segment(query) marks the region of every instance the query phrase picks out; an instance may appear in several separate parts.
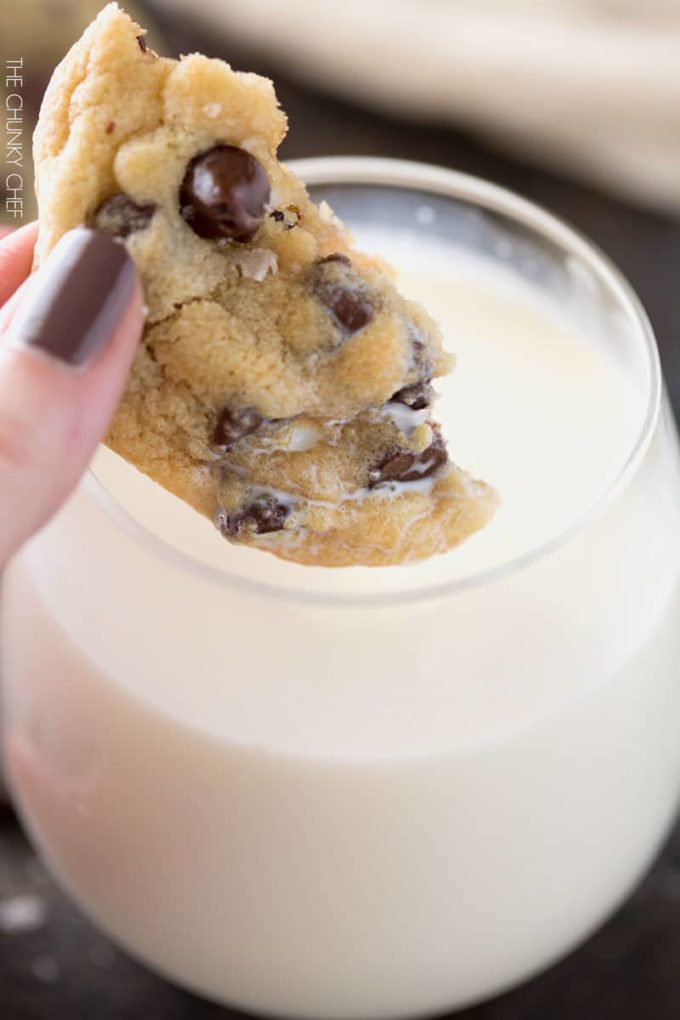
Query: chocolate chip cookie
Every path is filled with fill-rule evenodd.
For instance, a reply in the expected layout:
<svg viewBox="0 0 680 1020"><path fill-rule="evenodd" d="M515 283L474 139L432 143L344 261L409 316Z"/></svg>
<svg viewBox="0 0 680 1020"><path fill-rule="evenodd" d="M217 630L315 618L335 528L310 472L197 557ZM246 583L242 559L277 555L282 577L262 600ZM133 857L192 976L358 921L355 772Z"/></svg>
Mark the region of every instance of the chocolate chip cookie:
<svg viewBox="0 0 680 1020"><path fill-rule="evenodd" d="M40 225L37 259L42 260L66 230L83 223L114 235L127 247L140 273L148 307L147 325L126 392L107 440L113 449L210 518L228 541L254 545L300 563L324 565L385 565L417 560L453 547L487 522L496 504L495 491L458 469L432 416L432 379L452 369L437 327L424 310L398 293L385 263L352 249L351 238L327 205L315 206L302 184L275 156L287 126L270 81L196 54L177 60L160 58L146 46L142 30L113 3L105 8L56 70L46 95L35 138Z"/></svg>

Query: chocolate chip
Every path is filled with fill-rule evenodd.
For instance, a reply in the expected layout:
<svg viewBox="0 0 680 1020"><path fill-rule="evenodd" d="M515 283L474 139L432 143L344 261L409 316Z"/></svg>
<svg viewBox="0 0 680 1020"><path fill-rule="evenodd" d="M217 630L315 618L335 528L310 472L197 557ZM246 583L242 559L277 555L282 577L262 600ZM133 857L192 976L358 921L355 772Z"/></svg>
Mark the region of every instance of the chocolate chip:
<svg viewBox="0 0 680 1020"><path fill-rule="evenodd" d="M213 434L213 442L215 446L228 448L240 439L255 432L261 425L265 419L253 408L236 409L226 406L218 415Z"/></svg>
<svg viewBox="0 0 680 1020"><path fill-rule="evenodd" d="M148 51L148 47L145 40L144 36L141 35L136 37L140 49L142 53L146 53Z"/></svg>
<svg viewBox="0 0 680 1020"><path fill-rule="evenodd" d="M423 410L431 405L434 395L432 388L427 381L407 386L398 391L391 397L391 401L401 403L409 407L415 411Z"/></svg>
<svg viewBox="0 0 680 1020"><path fill-rule="evenodd" d="M310 277L311 289L325 307L345 336L351 336L367 325L374 318L374 309L361 287L360 281L352 271L350 258L342 254L336 253L317 260L312 270Z"/></svg>
<svg viewBox="0 0 680 1020"><path fill-rule="evenodd" d="M245 534L261 534L270 533L282 530L285 522L290 513L290 507L280 502L272 495L257 497L250 505L236 511L222 511L218 514L217 525L224 537L238 538Z"/></svg>
<svg viewBox="0 0 680 1020"><path fill-rule="evenodd" d="M140 231L146 228L153 217L156 207L152 204L139 205L125 193L117 193L103 202L96 211L94 219L96 228L104 232L117 237L126 237L132 233Z"/></svg>
<svg viewBox="0 0 680 1020"><path fill-rule="evenodd" d="M281 210L273 210L269 215L278 223L283 223L285 230L290 231L296 227L301 215L297 206L291 204L287 206L285 212Z"/></svg>
<svg viewBox="0 0 680 1020"><path fill-rule="evenodd" d="M227 238L242 242L251 240L261 225L270 196L270 184L264 168L251 154L235 146L219 145L196 157L189 163L180 191L180 204L183 217L197 235L210 239Z"/></svg>
<svg viewBox="0 0 680 1020"><path fill-rule="evenodd" d="M107 125L105 130L106 134L110 134L114 132L115 126L115 122L111 121Z"/></svg>
<svg viewBox="0 0 680 1020"><path fill-rule="evenodd" d="M373 307L359 294L343 288L333 288L327 297L324 303L338 323L348 335L352 335L367 325L373 317Z"/></svg>
<svg viewBox="0 0 680 1020"><path fill-rule="evenodd" d="M391 451L385 458L370 471L369 476L368 487L373 488L382 484L392 482L408 482L417 481L431 476L449 460L444 440L439 432L435 430L433 440L429 447L419 453L406 450Z"/></svg>

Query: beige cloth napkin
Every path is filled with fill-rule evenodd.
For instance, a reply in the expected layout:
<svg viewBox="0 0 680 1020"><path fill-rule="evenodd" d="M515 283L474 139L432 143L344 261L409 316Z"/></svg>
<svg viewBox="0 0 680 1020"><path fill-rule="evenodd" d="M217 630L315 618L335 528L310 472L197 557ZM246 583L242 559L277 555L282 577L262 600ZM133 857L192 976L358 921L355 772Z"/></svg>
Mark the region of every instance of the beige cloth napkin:
<svg viewBox="0 0 680 1020"><path fill-rule="evenodd" d="M187 8L233 36L272 53L299 75L368 104L411 117L466 126L497 139L508 148L656 206L680 210L680 0L325 0L165 0L166 5Z"/></svg>

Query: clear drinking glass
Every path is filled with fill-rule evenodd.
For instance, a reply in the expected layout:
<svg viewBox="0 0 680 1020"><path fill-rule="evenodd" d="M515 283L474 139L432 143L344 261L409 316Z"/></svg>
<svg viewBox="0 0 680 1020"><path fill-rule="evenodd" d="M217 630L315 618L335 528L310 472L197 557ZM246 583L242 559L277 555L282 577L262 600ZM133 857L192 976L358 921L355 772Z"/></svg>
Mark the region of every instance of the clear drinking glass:
<svg viewBox="0 0 680 1020"><path fill-rule="evenodd" d="M342 572L296 567L259 552L231 550L228 570L173 546L131 517L92 473L61 514L16 557L4 579L2 618L3 718L7 767L16 802L37 845L60 880L90 915L141 959L191 988L244 1009L297 1017L407 1017L461 1006L505 988L545 966L583 939L621 901L646 867L671 823L680 787L679 466L674 428L662 390L654 339L641 307L621 275L588 242L535 206L486 183L432 167L369 159L308 160L298 167L317 198L325 198L350 225L400 223L501 264L531 286L566 303L578 292L582 327L601 335L626 373L638 417L634 440L607 492L559 533L485 571L451 578L444 557L434 576L415 567Z"/></svg>

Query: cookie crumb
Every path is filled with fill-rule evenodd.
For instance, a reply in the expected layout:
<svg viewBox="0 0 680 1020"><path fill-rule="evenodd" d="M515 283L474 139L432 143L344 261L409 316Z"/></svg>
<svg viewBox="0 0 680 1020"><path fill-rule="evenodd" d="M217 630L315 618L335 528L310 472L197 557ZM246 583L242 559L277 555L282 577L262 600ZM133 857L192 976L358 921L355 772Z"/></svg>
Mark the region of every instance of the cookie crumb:
<svg viewBox="0 0 680 1020"><path fill-rule="evenodd" d="M35 957L31 964L31 970L34 975L41 983L48 984L54 984L58 982L61 974L61 970L57 961L53 957L46 955Z"/></svg>
<svg viewBox="0 0 680 1020"><path fill-rule="evenodd" d="M44 899L34 894L22 894L0 901L0 932L7 934L24 934L39 930L45 926L48 915L47 906Z"/></svg>

